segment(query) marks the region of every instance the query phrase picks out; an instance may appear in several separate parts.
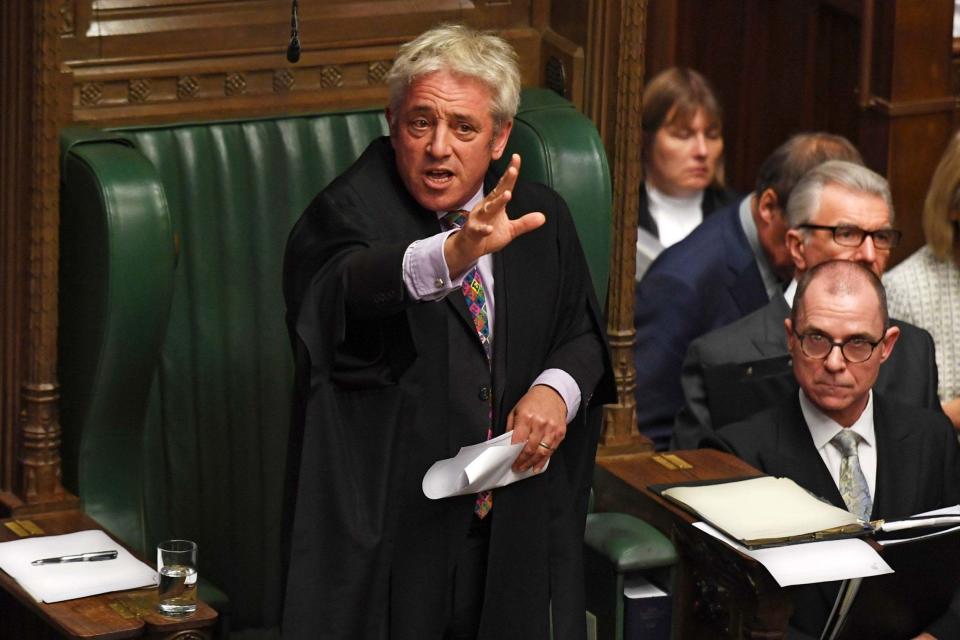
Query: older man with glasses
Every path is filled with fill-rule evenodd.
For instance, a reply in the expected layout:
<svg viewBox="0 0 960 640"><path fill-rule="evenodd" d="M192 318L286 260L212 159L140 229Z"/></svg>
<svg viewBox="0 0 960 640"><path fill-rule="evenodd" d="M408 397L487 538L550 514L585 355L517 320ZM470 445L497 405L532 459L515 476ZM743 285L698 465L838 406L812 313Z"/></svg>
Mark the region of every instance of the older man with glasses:
<svg viewBox="0 0 960 640"><path fill-rule="evenodd" d="M683 367L681 381L686 402L675 421L672 448L695 448L702 437L724 425L735 422L776 403L795 392L796 386L782 326L789 314L798 281L806 271L828 260L854 261L881 277L893 248L899 243L901 233L893 228L893 205L886 180L863 166L843 161L828 161L808 172L794 188L787 206L786 244L795 265L795 279L786 289L783 296L776 296L768 305L734 323L703 336L690 345ZM893 321L901 334L897 352L880 370L876 387L907 404L939 410L933 340L927 332L907 323Z"/></svg>
<svg viewBox="0 0 960 640"><path fill-rule="evenodd" d="M901 346L902 329L889 323L884 288L873 271L853 261L824 261L801 276L791 314L780 326L792 359L792 371L800 389L776 406L742 422L722 428L703 444L725 448L769 475L790 478L814 494L866 520L898 519L960 502L960 451L950 423L944 414L899 403L874 387L879 373ZM838 581L796 588L793 592L794 608L791 637L819 637L837 593ZM960 636L960 612L947 608L920 619L900 637L953 638ZM910 598L909 594L891 593L890 598ZM954 598L954 607L960 609L960 598Z"/></svg>

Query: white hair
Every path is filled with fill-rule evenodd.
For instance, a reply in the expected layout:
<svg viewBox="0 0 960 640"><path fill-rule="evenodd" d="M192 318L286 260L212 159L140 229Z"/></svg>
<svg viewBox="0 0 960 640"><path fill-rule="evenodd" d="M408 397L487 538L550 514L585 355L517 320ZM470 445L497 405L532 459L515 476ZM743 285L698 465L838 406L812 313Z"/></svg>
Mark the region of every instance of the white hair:
<svg viewBox="0 0 960 640"><path fill-rule="evenodd" d="M864 166L850 162L838 160L831 160L823 163L808 171L795 186L789 197L786 214L789 227L794 228L809 223L819 209L823 189L829 185L835 185L853 192L867 194L881 198L887 206L889 213L889 223L894 224L894 209L889 186L886 179Z"/></svg>
<svg viewBox="0 0 960 640"><path fill-rule="evenodd" d="M519 105L521 82L516 53L512 46L498 36L478 31L463 25L441 25L425 32L413 40L401 46L396 59L386 79L390 92L389 103L392 114L397 114L411 84L419 77L444 70L456 75L478 80L490 89L492 95L491 115L498 130L515 116Z"/></svg>

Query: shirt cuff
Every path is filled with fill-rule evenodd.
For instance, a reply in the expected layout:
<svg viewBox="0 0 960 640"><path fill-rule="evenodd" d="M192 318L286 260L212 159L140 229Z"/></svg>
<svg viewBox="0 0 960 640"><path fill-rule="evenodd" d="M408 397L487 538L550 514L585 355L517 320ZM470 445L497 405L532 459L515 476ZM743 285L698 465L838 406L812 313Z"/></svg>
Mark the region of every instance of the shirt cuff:
<svg viewBox="0 0 960 640"><path fill-rule="evenodd" d="M535 379L531 386L542 385L549 386L559 394L565 403L567 410L566 423L569 424L575 417L579 409L581 401L581 392L578 385L571 375L560 369L552 368L544 371Z"/></svg>
<svg viewBox="0 0 960 640"><path fill-rule="evenodd" d="M444 259L443 248L446 238L456 230L450 230L411 243L404 254L402 263L403 281L412 298L416 300L431 301L442 299L451 292L460 288L466 272L459 278L451 279L448 267Z"/></svg>

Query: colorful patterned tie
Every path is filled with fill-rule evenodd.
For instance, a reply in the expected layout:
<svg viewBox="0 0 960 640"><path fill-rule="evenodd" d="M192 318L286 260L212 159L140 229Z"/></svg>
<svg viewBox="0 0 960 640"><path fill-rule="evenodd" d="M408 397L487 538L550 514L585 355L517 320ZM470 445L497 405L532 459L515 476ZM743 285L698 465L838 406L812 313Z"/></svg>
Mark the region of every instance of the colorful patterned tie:
<svg viewBox="0 0 960 640"><path fill-rule="evenodd" d="M872 500L867 482L862 471L859 460L857 446L857 435L849 429L843 429L830 441L840 451L843 457L841 462L839 478L839 488L843 499L849 511L863 520L868 520L872 509Z"/></svg>
<svg viewBox="0 0 960 640"><path fill-rule="evenodd" d="M462 292L477 334L486 355L489 367L492 354L492 346L490 340L486 295L481 276L476 265L465 276L462 283ZM478 492L473 511L481 519L485 517L492 507L492 490ZM461 228L466 220L467 212L463 210L449 212L442 217L441 222L446 229ZM492 394L488 394L488 420L487 439L492 438Z"/></svg>

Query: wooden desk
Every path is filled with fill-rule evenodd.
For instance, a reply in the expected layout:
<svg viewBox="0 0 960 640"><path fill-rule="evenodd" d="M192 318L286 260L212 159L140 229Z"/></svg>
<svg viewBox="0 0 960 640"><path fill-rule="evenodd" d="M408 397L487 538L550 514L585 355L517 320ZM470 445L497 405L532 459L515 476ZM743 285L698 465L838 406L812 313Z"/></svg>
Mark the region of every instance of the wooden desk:
<svg viewBox="0 0 960 640"><path fill-rule="evenodd" d="M686 468L671 464L662 464L664 457L649 453L603 458L598 461L595 471L596 510L626 512L646 520L672 539L677 549L679 561L674 594L674 638L684 639L744 638L771 640L785 638L787 623L792 611L788 590L781 588L762 565L691 526L697 518L648 490L648 485L689 481L754 476L763 474L735 457L715 450L671 451L690 467Z"/></svg>
<svg viewBox="0 0 960 640"><path fill-rule="evenodd" d="M111 593L52 604L37 603L7 574L0 570L0 617L3 637L36 639L59 638L108 640L145 637L157 640L210 640L218 613L203 602L198 602L197 613L189 618L177 619L165 617L155 612L157 593L155 588ZM47 536L89 529L103 529L97 523L79 511L62 511L27 516L18 520L28 520L41 528ZM22 539L5 524L15 519L0 520L0 542Z"/></svg>

